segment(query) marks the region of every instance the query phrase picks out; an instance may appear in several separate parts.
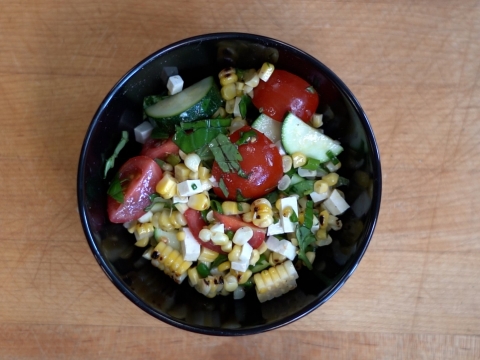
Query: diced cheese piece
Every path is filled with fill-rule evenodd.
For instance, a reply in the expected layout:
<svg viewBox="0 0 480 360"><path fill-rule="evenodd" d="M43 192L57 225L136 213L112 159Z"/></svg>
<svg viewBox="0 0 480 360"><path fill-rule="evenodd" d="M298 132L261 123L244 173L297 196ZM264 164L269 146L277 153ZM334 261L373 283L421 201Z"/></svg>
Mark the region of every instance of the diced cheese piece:
<svg viewBox="0 0 480 360"><path fill-rule="evenodd" d="M251 245L248 242L243 245L242 244L242 249L239 256L239 261L241 262L245 262L249 263L253 249Z"/></svg>
<svg viewBox="0 0 480 360"><path fill-rule="evenodd" d="M327 210L332 214L336 216L341 214L346 211L349 207L348 203L347 203L336 189L331 193L331 194L328 199L324 201L324 205Z"/></svg>
<svg viewBox="0 0 480 360"><path fill-rule="evenodd" d="M232 240L235 244L239 245L243 245L247 243L253 236L253 230L251 227L245 226L244 227L240 227L235 233Z"/></svg>
<svg viewBox="0 0 480 360"><path fill-rule="evenodd" d="M225 233L225 228L223 223L216 223L210 227L210 231L213 233L214 232Z"/></svg>
<svg viewBox="0 0 480 360"><path fill-rule="evenodd" d="M185 237L184 241L181 242L181 248L183 257L185 261L196 261L198 258L200 254L201 247L200 245L194 237L188 227L184 227L183 232L185 233Z"/></svg>
<svg viewBox="0 0 480 360"><path fill-rule="evenodd" d="M245 272L248 269L249 263L248 261L244 262L238 261L232 261L231 264L231 269L241 272Z"/></svg>
<svg viewBox="0 0 480 360"><path fill-rule="evenodd" d="M268 236L273 235L284 234L283 227L280 221L269 226L267 230L267 234Z"/></svg>
<svg viewBox="0 0 480 360"><path fill-rule="evenodd" d="M151 133L152 133L153 127L150 122L146 121L145 121L139 125L134 129L135 139L138 142L144 144L146 140L150 137Z"/></svg>
<svg viewBox="0 0 480 360"><path fill-rule="evenodd" d="M182 78L178 75L173 75L175 76L171 76L168 78L167 87L168 90L170 95L173 95L178 93L182 91L184 82Z"/></svg>
<svg viewBox="0 0 480 360"><path fill-rule="evenodd" d="M290 233L295 231L295 224L297 223L292 222L289 217L286 217L282 216L282 215L284 211L287 207L291 207L297 216L298 218L298 205L297 198L293 196L292 196L280 199L280 221L284 231L284 233Z"/></svg>
<svg viewBox="0 0 480 360"><path fill-rule="evenodd" d="M318 218L315 216L313 216L313 224L311 228L312 233L316 233L319 229L320 228L320 224Z"/></svg>
<svg viewBox="0 0 480 360"><path fill-rule="evenodd" d="M178 192L180 196L190 196L199 193L203 192L203 188L200 180L185 180L187 181L180 182L177 187Z"/></svg>
<svg viewBox="0 0 480 360"><path fill-rule="evenodd" d="M174 204L183 203L188 203L188 197L186 196L174 196L173 198L173 202Z"/></svg>
<svg viewBox="0 0 480 360"><path fill-rule="evenodd" d="M316 170L308 170L301 167L299 167L298 170L298 175L304 178L315 178L316 176Z"/></svg>
<svg viewBox="0 0 480 360"><path fill-rule="evenodd" d="M330 196L331 191L330 190L323 193L321 193L313 192L309 194L311 198L314 203L317 203L326 199Z"/></svg>
<svg viewBox="0 0 480 360"><path fill-rule="evenodd" d="M270 236L267 240L266 244L268 249L272 251L280 254L286 257L290 260L294 259L296 255L296 248L290 241L283 239L285 240L279 240L276 238L272 236Z"/></svg>

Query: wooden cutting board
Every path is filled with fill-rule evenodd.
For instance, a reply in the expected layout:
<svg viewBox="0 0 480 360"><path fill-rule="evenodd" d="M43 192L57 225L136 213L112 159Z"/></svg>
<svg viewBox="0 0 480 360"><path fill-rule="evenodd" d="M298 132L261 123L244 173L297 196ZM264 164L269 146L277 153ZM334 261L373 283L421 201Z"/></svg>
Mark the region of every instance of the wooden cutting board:
<svg viewBox="0 0 480 360"><path fill-rule="evenodd" d="M85 1L23 0L3 4L0 14L0 122L2 126L0 145L0 264L0 359L49 359L188 358L383 359L480 359L480 180L480 1L331 1L313 0L228 2L199 0ZM384 191L380 218L371 245L356 272L333 298L310 315L286 327L265 334L238 338L217 338L188 333L162 323L142 312L113 286L94 260L83 235L76 204L76 172L83 136L101 100L122 75L151 52L187 36L219 31L239 31L271 36L301 48L321 60L344 80L359 100L370 119L380 147L383 170Z"/></svg>

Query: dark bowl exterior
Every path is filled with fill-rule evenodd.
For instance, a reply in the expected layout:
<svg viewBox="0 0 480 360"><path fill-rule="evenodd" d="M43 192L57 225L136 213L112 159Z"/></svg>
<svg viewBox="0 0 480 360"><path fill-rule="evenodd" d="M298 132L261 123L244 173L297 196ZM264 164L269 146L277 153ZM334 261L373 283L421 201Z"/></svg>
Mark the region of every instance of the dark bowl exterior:
<svg viewBox="0 0 480 360"><path fill-rule="evenodd" d="M147 313L169 324L185 330L211 335L249 335L275 329L301 318L316 309L334 295L355 270L368 246L378 218L381 196L381 172L378 148L369 122L359 103L343 82L323 64L308 54L286 43L262 36L238 33L219 33L199 36L177 42L156 52L132 68L111 90L98 109L88 129L81 151L77 179L79 212L86 238L97 261L108 277L123 294ZM297 288L283 296L262 304L257 301L255 293L249 293L243 300L234 300L230 297L206 298L185 283L179 286L141 257L143 250L135 247L132 237L121 225L109 223L106 210L106 194L108 183L115 171L110 171L108 179L103 179L104 164L120 139L121 131L126 130L132 136L134 127L142 122L142 102L144 96L159 93L164 87L161 77L162 67L175 65L187 84L201 79L206 74L216 74L221 68L231 65L243 68L258 67L266 60L275 63L276 67L290 71L302 77L315 87L318 92L337 93L337 98L324 99L322 107L328 105L335 115L335 120L325 123L325 132L334 138L339 139L346 150L342 154L341 176L351 177L355 170L360 169L370 174L373 185L369 191L352 185L345 191L347 202L355 205L342 216L344 229L334 234L332 244L318 251L313 272L301 272ZM117 160L115 170L127 159L139 152L141 146L130 141Z"/></svg>

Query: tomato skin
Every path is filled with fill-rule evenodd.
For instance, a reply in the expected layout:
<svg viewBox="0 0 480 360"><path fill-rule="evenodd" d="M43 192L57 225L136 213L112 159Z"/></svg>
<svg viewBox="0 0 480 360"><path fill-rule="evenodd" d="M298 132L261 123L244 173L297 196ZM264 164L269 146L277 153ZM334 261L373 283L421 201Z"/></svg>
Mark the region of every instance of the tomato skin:
<svg viewBox="0 0 480 360"><path fill-rule="evenodd" d="M238 150L243 159L240 163L241 168L248 176L248 178L243 178L234 172L224 173L215 161L212 168L212 174L218 183L222 178L229 193L227 198L219 187L214 187L213 190L217 196L224 199L237 200L237 189L245 199L253 199L261 197L267 194L275 188L283 175L282 159L277 147L263 134L248 126L245 126L231 134L230 139L233 144L240 138L242 133L247 131L254 130L257 134L256 141L251 143L244 144L239 146Z"/></svg>
<svg viewBox="0 0 480 360"><path fill-rule="evenodd" d="M218 222L223 223L226 230L237 231L239 228L247 226L253 229L253 236L248 242L252 247L252 248L256 249L262 244L265 239L266 235L266 230L255 226L249 223L244 222L239 218L235 216L221 214L217 212L212 213Z"/></svg>
<svg viewBox="0 0 480 360"><path fill-rule="evenodd" d="M284 70L275 70L270 77L267 82L261 81L258 86L254 88L253 104L265 114L278 121L283 121L285 116L289 111L306 122L310 121L319 104L319 95L314 91L313 93L307 90L310 86L310 84L298 76Z"/></svg>
<svg viewBox="0 0 480 360"><path fill-rule="evenodd" d="M212 241L204 242L198 237L199 233L204 227L208 225L203 219L200 211L195 210L190 208L185 211L184 215L187 221L187 225L192 234L199 244L209 249L219 253L226 254L219 245L215 245Z"/></svg>
<svg viewBox="0 0 480 360"><path fill-rule="evenodd" d="M118 172L118 176L124 190L124 202L120 203L108 195L107 204L107 209L109 220L113 223L123 223L137 219L145 213L144 209L151 204L150 195L154 193L156 185L162 176L162 171L158 164L149 157L140 155L132 158L122 165Z"/></svg>
<svg viewBox="0 0 480 360"><path fill-rule="evenodd" d="M158 139L153 139L149 138L144 144L142 148L141 154L149 157L152 159L159 159L163 160L170 154L179 154L179 149L177 145L172 141L172 137L166 140Z"/></svg>

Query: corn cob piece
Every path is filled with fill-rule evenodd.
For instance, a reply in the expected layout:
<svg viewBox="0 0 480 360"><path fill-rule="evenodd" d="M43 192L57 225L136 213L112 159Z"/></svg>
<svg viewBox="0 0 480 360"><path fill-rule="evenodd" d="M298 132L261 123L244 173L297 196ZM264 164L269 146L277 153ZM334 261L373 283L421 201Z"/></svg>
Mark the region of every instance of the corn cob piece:
<svg viewBox="0 0 480 360"><path fill-rule="evenodd" d="M187 270L191 267L192 263L191 261L184 261L182 254L178 250L174 249L169 245L163 242L159 242L157 246L153 250L150 255L153 265L164 271L164 273L172 278L177 283L181 284L187 276Z"/></svg>
<svg viewBox="0 0 480 360"><path fill-rule="evenodd" d="M257 296L260 302L264 302L280 296L297 287L296 280L298 275L293 264L289 259L281 264L273 267L273 266L254 275L254 279Z"/></svg>

